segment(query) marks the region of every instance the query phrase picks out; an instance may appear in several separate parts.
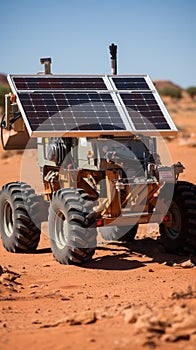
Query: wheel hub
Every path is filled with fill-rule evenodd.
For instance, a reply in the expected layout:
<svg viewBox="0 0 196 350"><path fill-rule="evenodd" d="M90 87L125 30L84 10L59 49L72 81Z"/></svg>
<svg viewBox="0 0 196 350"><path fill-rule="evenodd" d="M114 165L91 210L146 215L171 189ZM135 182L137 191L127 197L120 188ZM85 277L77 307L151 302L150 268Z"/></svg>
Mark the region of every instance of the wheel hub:
<svg viewBox="0 0 196 350"><path fill-rule="evenodd" d="M171 205L170 209L170 213L172 217L172 221L170 225L167 225L170 227L167 227L167 232L168 236L172 239L176 239L179 235L181 230L181 215L180 210L176 203L173 202Z"/></svg>
<svg viewBox="0 0 196 350"><path fill-rule="evenodd" d="M13 212L12 207L9 201L5 201L3 208L3 222L5 234L8 236L6 237L11 237L13 233L13 221L14 223Z"/></svg>
<svg viewBox="0 0 196 350"><path fill-rule="evenodd" d="M67 245L68 241L68 237L67 233L68 227L68 223L64 213L60 210L59 209L56 213L55 217L54 226L54 232L56 245L57 245L59 249L62 249Z"/></svg>

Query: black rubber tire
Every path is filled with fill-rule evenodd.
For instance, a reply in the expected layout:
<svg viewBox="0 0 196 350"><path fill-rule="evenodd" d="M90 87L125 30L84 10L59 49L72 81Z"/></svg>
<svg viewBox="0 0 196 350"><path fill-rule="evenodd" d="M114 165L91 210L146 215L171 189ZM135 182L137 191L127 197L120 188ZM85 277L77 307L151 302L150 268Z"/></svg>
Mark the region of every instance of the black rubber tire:
<svg viewBox="0 0 196 350"><path fill-rule="evenodd" d="M160 235L161 233L160 241L164 246L168 252L175 253L196 253L196 187L191 183L183 181L180 181L175 185L173 197L169 210L171 211L173 218L173 223L171 228L168 227L163 223L160 224Z"/></svg>
<svg viewBox="0 0 196 350"><path fill-rule="evenodd" d="M20 253L28 253L33 251L37 248L40 238L40 223L38 218L39 216L39 202L38 197L30 186L25 183L21 182L11 182L5 185L4 185L0 193L0 229L3 245L7 251L11 252Z"/></svg>
<svg viewBox="0 0 196 350"><path fill-rule="evenodd" d="M129 226L112 226L100 227L100 231L102 238L106 240L107 241L113 241L132 242L137 234L138 226L137 224L130 228Z"/></svg>
<svg viewBox="0 0 196 350"><path fill-rule="evenodd" d="M49 210L49 234L52 252L57 261L62 264L73 264L80 265L91 260L95 251L97 234L95 213L93 211L93 201L90 200L89 195L82 190L78 189L61 189L53 194Z"/></svg>

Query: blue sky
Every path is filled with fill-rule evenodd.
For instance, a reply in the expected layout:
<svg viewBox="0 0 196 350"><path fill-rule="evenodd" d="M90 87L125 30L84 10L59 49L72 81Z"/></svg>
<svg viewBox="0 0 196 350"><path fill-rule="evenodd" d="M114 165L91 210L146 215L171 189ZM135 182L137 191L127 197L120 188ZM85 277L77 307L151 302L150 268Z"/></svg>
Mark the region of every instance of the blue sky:
<svg viewBox="0 0 196 350"><path fill-rule="evenodd" d="M36 73L42 69L39 61L40 57L53 57L52 72L58 74L105 74L110 73L110 63L108 46L113 42L118 45L118 74L149 74L152 79L168 79L185 88L192 85L196 86L196 0L81 0L8 0L0 3L1 32L0 73Z"/></svg>

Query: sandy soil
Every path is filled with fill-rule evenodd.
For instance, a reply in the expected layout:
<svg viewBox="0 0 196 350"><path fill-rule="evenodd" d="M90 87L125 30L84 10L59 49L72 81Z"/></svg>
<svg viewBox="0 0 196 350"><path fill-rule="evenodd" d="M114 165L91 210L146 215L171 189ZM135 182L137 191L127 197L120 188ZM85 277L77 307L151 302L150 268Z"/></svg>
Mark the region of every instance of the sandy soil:
<svg viewBox="0 0 196 350"><path fill-rule="evenodd" d="M0 347L5 350L16 349L58 349L89 349L96 350L103 349L120 350L139 349L181 349L194 350L196 343L196 268L194 259L190 260L188 256L178 256L165 253L156 240L156 229L145 227L140 228L138 237L134 242L129 244L113 243L99 247L92 262L82 267L60 265L53 258L47 236L43 233L37 253L25 255L7 253L0 244L1 261L0 278ZM195 158L196 154L195 141L196 128L194 124L195 103L189 101L189 111L185 105L166 100L167 107L171 109L172 116L181 128L181 137L167 143L174 163L180 160L186 168L180 179L196 183ZM0 186L7 182L19 180L21 155L15 155L5 159L5 154L1 152L3 158L0 159Z"/></svg>

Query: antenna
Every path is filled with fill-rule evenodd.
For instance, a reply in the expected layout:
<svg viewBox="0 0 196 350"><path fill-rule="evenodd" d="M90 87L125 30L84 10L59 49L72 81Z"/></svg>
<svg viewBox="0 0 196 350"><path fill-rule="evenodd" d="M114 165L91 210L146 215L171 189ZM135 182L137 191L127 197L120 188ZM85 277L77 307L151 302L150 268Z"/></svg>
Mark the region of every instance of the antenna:
<svg viewBox="0 0 196 350"><path fill-rule="evenodd" d="M109 47L111 56L111 67L112 75L117 75L117 44L116 46L113 42Z"/></svg>

